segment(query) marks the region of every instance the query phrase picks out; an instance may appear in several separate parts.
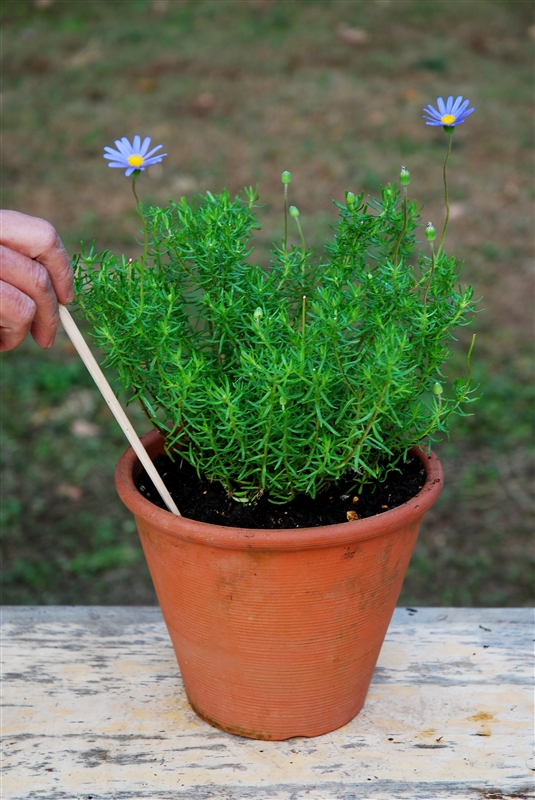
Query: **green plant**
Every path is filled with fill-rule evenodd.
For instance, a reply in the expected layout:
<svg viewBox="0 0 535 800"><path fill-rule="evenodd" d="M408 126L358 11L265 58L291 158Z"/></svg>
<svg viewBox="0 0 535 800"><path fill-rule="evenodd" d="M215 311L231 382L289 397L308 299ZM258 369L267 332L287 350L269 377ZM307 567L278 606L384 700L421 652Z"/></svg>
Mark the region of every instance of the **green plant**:
<svg viewBox="0 0 535 800"><path fill-rule="evenodd" d="M431 443L437 433L447 431L450 417L473 400L469 350L467 376L453 380L446 397L442 367L449 357L448 342L455 327L467 324L475 307L472 288L457 288L460 263L442 251L448 216L436 254L432 224L425 231L430 253L417 252L415 232L420 220L417 203L408 199L409 172L401 168L401 191L395 184L382 187L381 198L368 200L347 191L345 205L338 203L339 224L320 258L306 248L296 207L287 208L289 173L283 173L285 233L280 247L274 247L272 263L264 269L251 261L250 239L259 225L256 214L258 196L250 187L233 200L226 190L217 195L207 193L191 204L184 198L165 207L140 207L134 184L143 166L139 136L133 147L123 138L113 166L128 168L143 224L144 250L140 261L91 251L76 258L76 291L81 310L94 326L97 341L117 370L120 383L138 399L150 422L165 434L169 452L179 445L183 456L210 479L220 481L236 499L248 501L267 491L272 502L285 502L301 491L314 495L326 485L353 469L359 481L379 480L418 443ZM458 104L442 112L449 140L444 172L446 206L449 211L446 168ZM288 246L288 214L296 220L302 246Z"/></svg>

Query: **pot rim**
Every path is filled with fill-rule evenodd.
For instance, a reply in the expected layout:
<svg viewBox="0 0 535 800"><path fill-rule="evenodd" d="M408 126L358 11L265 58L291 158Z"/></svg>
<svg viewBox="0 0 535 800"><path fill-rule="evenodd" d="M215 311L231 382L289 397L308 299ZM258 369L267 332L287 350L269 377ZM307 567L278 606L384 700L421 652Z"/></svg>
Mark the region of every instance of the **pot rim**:
<svg viewBox="0 0 535 800"><path fill-rule="evenodd" d="M251 529L217 525L177 516L156 506L139 492L134 482L134 476L141 472L142 467L133 449L129 446L120 457L115 470L115 484L121 500L140 522L146 522L177 538L228 549L297 550L355 543L396 530L419 520L438 498L443 484L443 471L438 457L433 453L427 453L416 447L412 448L409 454L418 457L426 469L426 481L421 490L406 503L371 517L324 526L282 529ZM158 431L152 430L140 438L152 459L162 451L163 439Z"/></svg>

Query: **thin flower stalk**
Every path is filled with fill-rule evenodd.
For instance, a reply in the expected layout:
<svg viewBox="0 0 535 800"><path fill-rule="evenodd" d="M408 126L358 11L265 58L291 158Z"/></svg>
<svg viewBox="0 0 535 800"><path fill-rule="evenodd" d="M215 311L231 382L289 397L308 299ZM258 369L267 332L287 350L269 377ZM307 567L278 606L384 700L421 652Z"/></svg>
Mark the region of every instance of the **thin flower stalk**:
<svg viewBox="0 0 535 800"><path fill-rule="evenodd" d="M452 137L456 126L463 123L469 115L473 113L475 109L470 107L470 101L459 96L454 100L453 96L449 96L445 102L441 96L436 99L438 110L430 104L425 108L423 117L429 126L442 126L448 137L447 151L443 167L443 176L445 199L446 215L442 234L437 252L437 258L442 251L450 216L449 198L447 174L447 167L452 145Z"/></svg>

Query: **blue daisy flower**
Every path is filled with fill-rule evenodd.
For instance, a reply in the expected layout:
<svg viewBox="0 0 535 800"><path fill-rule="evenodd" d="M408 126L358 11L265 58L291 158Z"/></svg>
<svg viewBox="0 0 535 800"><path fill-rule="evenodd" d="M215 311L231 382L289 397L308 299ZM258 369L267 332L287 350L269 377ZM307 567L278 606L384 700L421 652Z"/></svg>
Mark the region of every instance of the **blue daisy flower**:
<svg viewBox="0 0 535 800"><path fill-rule="evenodd" d="M151 141L151 137L146 137L141 144L140 135L135 135L132 144L125 136L120 140L115 140L116 150L110 147L104 147L104 158L109 160L108 167L125 169L125 176L128 177L135 171L142 171L148 166L161 162L166 153L154 155L163 145L158 145L149 151Z"/></svg>
<svg viewBox="0 0 535 800"><path fill-rule="evenodd" d="M468 108L470 102L468 99L463 101L463 96L458 96L454 102L453 96L450 96L445 103L442 97L437 98L438 112L432 105L428 105L424 110L426 116L422 117L426 120L426 125L453 127L463 122L475 109L473 108Z"/></svg>

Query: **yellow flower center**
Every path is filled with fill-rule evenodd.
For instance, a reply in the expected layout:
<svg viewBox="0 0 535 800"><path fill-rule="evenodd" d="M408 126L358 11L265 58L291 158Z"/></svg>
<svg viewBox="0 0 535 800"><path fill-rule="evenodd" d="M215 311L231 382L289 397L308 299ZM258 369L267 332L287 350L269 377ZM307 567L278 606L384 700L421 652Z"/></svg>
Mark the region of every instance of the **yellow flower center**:
<svg viewBox="0 0 535 800"><path fill-rule="evenodd" d="M442 123L445 125L452 125L455 121L456 117L454 115L450 114L445 114L441 119Z"/></svg>
<svg viewBox="0 0 535 800"><path fill-rule="evenodd" d="M142 155L137 154L133 154L128 157L128 164L133 167L139 167L143 165L144 161L144 159Z"/></svg>

